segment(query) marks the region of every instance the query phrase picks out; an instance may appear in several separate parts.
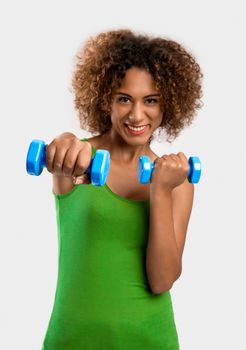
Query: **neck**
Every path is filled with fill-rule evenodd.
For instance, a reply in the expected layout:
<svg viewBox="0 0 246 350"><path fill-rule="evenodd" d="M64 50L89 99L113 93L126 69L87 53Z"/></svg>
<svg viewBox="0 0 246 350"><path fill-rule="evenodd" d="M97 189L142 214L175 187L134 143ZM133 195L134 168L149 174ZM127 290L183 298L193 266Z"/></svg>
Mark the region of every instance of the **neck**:
<svg viewBox="0 0 246 350"><path fill-rule="evenodd" d="M103 144L106 146L110 153L110 158L115 161L119 164L124 164L128 166L133 166L134 168L138 164L138 160L140 156L145 154L149 154L151 150L148 142L142 145L134 144L129 144L124 141L121 137L110 130L104 134L104 139Z"/></svg>

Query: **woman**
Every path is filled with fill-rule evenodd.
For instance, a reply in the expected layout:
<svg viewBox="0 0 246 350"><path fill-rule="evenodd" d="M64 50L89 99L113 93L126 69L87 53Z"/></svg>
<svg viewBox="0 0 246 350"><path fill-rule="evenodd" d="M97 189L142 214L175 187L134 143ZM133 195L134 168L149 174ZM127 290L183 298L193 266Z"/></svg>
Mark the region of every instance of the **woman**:
<svg viewBox="0 0 246 350"><path fill-rule="evenodd" d="M170 137L176 137L186 126L191 124L197 109L201 107L201 71L194 59L181 45L171 40L135 34L128 29L105 32L89 39L78 54L72 82L75 95L75 106L78 111L81 127L96 136L82 140L69 132L56 137L46 148L47 169L53 174L53 192L56 204L59 245L59 268L54 305L43 345L44 350L66 349L107 350L155 350L179 349L179 343L172 305L170 290L182 272L182 257L194 196L194 185L187 181L189 167L187 158L182 152L158 157L150 147L156 131L165 131L170 143ZM90 185L90 179L85 172L96 149L107 149L110 153L110 169L106 184L102 187ZM150 183L145 185L138 183L138 160L140 155L148 155L155 166Z"/></svg>

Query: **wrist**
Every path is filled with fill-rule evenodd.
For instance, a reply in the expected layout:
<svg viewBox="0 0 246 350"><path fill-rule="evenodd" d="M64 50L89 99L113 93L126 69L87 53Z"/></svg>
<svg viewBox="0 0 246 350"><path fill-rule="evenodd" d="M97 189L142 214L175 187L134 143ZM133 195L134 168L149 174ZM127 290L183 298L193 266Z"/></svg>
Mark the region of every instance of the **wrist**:
<svg viewBox="0 0 246 350"><path fill-rule="evenodd" d="M158 187L151 188L150 186L150 200L157 200L165 198L170 198L172 197L172 193L173 189L171 188L165 187L167 188L156 188Z"/></svg>

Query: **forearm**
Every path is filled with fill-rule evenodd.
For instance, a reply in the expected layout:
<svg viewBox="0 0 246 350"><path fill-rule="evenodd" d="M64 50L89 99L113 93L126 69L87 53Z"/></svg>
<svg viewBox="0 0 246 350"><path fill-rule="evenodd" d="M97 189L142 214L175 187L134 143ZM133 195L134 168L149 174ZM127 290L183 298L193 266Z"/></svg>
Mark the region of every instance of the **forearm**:
<svg viewBox="0 0 246 350"><path fill-rule="evenodd" d="M181 261L175 237L172 207L172 195L171 191L170 191L150 195L150 221L148 242L146 256L146 270L149 283L153 292L156 293L160 293L170 289L174 281L180 276L182 267L181 266Z"/></svg>

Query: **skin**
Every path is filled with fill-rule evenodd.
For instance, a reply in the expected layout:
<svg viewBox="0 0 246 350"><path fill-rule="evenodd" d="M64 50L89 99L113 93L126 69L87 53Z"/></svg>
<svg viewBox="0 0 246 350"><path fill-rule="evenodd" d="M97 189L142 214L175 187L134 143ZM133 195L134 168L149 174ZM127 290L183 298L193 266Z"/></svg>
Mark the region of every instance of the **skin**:
<svg viewBox="0 0 246 350"><path fill-rule="evenodd" d="M194 185L188 182L187 177L189 168L188 161L184 153L165 155L158 157L150 148L148 141L153 132L158 128L162 120L163 112L157 90L152 76L146 71L133 66L127 72L119 89L112 98L111 114L112 128L105 134L90 138L87 142L82 142L74 135L70 133L65 133L53 140L46 150L47 170L53 173L53 191L58 194L69 192L76 184L89 183L87 176L81 175L89 165L91 158L91 144L97 149L109 149L111 161L107 184L112 191L126 198L137 200L150 199L150 221L146 260L146 271L152 292L156 294L169 290L182 273L182 256L184 248L187 230L192 208L194 193ZM155 164L155 170L152 175L151 183L145 185L139 184L137 177L138 157L143 154L148 155ZM125 125L127 123L137 126L148 125L144 135L133 135L128 132Z"/></svg>
<svg viewBox="0 0 246 350"><path fill-rule="evenodd" d="M110 149L111 159L117 159L119 164L126 164L131 167L134 167L137 162L140 155L143 154L153 154L149 146L148 141L151 135L159 126L161 124L163 111L161 110L160 103L160 96L155 87L154 81L151 75L144 70L134 67L128 70L119 90L117 92L113 98L111 115L112 127L110 131L105 136L108 140ZM144 135L137 136L129 134L125 126L125 122L133 126L140 126L147 125L147 129Z"/></svg>

